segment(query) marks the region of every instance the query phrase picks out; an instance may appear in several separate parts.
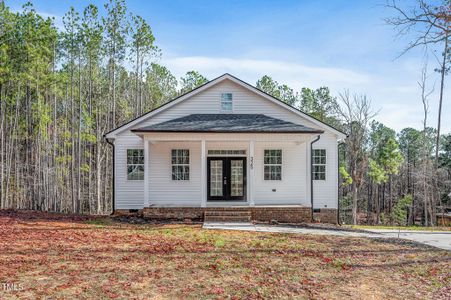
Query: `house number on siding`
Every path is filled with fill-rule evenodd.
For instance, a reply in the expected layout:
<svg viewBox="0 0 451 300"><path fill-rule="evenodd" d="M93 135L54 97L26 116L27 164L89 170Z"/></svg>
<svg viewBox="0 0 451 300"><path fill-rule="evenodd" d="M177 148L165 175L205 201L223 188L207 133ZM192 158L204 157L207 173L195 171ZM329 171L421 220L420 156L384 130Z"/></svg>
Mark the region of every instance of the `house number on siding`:
<svg viewBox="0 0 451 300"><path fill-rule="evenodd" d="M250 169L253 169L254 159L253 157L250 157Z"/></svg>

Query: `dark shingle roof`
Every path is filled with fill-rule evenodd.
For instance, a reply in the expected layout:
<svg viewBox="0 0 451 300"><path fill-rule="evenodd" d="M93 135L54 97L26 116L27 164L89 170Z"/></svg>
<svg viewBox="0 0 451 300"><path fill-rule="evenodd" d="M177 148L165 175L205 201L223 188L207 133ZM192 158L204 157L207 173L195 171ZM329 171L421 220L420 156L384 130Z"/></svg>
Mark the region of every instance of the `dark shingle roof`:
<svg viewBox="0 0 451 300"><path fill-rule="evenodd" d="M323 133L323 131L274 118L261 114L192 114L187 116L148 126L145 127L132 129L133 132L207 132L232 133L236 132L259 133Z"/></svg>

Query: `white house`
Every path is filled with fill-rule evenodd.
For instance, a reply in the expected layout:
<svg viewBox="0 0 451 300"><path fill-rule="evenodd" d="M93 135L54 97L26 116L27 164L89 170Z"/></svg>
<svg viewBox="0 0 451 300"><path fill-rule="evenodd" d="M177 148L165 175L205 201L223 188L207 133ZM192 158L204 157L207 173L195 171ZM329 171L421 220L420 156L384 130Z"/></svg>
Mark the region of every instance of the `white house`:
<svg viewBox="0 0 451 300"><path fill-rule="evenodd" d="M342 132L296 109L229 74L225 74L107 133L106 138L114 147L114 207L116 212L143 212L148 218L199 218L207 217L219 219L246 217L259 221L299 222L310 221L314 213L323 222L336 222L338 203L338 142L346 137Z"/></svg>

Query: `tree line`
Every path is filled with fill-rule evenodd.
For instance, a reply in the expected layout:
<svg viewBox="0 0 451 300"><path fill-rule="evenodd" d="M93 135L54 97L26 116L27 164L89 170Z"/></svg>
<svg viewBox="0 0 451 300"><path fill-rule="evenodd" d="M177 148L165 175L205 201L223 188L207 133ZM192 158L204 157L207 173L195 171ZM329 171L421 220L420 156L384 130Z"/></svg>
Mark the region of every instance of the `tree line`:
<svg viewBox="0 0 451 300"><path fill-rule="evenodd" d="M192 70L178 80L167 68L157 63L161 52L155 45L155 39L150 26L142 17L129 13L123 0L109 0L102 9L91 4L80 12L71 7L63 18L63 29L58 29L53 18L44 18L36 12L31 3L26 3L20 12L12 12L4 1L0 2L0 192L0 208L31 209L78 213L107 213L111 211L112 153L110 146L102 139L105 133L127 121L161 105L176 96L206 82L206 78Z"/></svg>
<svg viewBox="0 0 451 300"><path fill-rule="evenodd" d="M300 94L285 84L280 84L269 76L264 75L257 83L258 88L284 101L348 134L347 138L339 148L340 161L339 172L339 193L341 214L341 221L345 223L392 224L435 224L437 207L449 205L450 201L448 195L451 190L451 133L442 135L437 168L434 164L437 129L427 126L427 110L425 113L423 129L405 128L398 132L375 120L377 114L370 101L365 95L353 94L346 90L334 97L326 86L316 89L302 88ZM423 101L428 101L428 95L420 88L419 93L423 95ZM426 84L422 81L421 86Z"/></svg>
<svg viewBox="0 0 451 300"><path fill-rule="evenodd" d="M318 89L302 88L300 94L285 84L280 84L268 76L262 77L257 83L257 87L278 98L347 133L348 137L340 149L340 182L339 197L342 222L377 224L383 223L437 225L437 211L444 213L451 200L451 166L450 162L451 134L441 134L441 121L445 82L451 68L451 51L450 47L451 29L451 0L436 1L416 0L406 5L399 5L396 0L387 0L385 7L394 14L384 21L393 28L398 36L409 35L412 39L398 57L415 48L422 48L426 54L432 52L437 63L434 70L439 77L439 93L437 127L430 127L429 113L430 99L434 89L427 86L429 74L427 54L418 82L419 90L418 104L423 108L423 125L421 129L405 128L398 132L375 120L377 113L372 106L371 101L364 95L353 94L345 90L336 97L332 96L327 86Z"/></svg>
<svg viewBox="0 0 451 300"><path fill-rule="evenodd" d="M109 0L100 8L91 4L81 11L70 8L63 18L63 28L58 28L53 19L40 16L30 3L26 3L20 12L12 12L4 2L0 1L0 208L31 209L73 213L104 214L112 211L112 151L102 136L115 127L207 82L207 78L195 70L189 71L181 78L176 78L169 69L158 63L163 52L157 47L151 27L143 18L128 11L124 0ZM451 134L439 134L440 126L433 128L428 125L428 110L431 91L427 86L427 68L419 80L419 104L424 107L424 121L422 129L406 128L398 132L375 120L377 113L367 97L344 90L335 97L326 86L313 89L305 87L298 92L266 75L255 83L258 88L347 133L348 137L340 147L340 205L344 222L435 224L437 207L448 205L451 186ZM446 45L438 72L444 83L449 67L449 51ZM440 16L444 13L440 7L432 13ZM445 29L446 39L440 41L447 45L448 33ZM400 18L387 20L393 23Z"/></svg>

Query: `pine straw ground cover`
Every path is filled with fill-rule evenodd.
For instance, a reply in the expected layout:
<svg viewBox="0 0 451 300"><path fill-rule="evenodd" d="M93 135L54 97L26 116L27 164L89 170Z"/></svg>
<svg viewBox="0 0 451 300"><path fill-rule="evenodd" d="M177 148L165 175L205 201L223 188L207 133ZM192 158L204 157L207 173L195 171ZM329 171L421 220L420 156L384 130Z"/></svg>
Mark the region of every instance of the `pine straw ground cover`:
<svg viewBox="0 0 451 300"><path fill-rule="evenodd" d="M13 291L0 287L0 299L18 298L85 299L106 298L165 299L169 298L250 299L270 298L331 299L450 299L451 293L450 265L451 253L415 244L371 239L325 236L202 230L199 225L132 225L117 223L105 218L87 221L80 217L65 217L49 214L0 212L0 283L14 284L20 290Z"/></svg>

